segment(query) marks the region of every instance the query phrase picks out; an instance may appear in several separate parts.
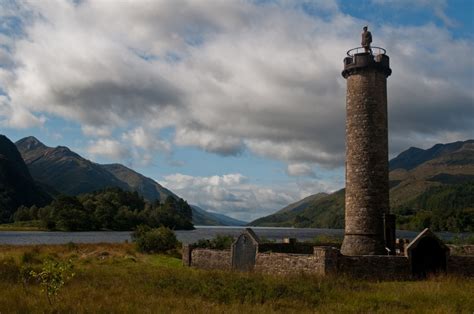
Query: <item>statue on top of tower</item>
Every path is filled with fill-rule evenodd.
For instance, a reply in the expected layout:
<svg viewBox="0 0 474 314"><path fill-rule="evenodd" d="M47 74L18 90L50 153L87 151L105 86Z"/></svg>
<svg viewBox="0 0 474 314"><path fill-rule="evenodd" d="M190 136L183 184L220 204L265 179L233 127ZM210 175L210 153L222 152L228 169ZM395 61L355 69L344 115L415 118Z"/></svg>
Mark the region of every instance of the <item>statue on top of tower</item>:
<svg viewBox="0 0 474 314"><path fill-rule="evenodd" d="M361 45L365 50L366 53L369 52L372 54L372 51L370 47L372 40L372 36L370 31L368 31L368 26L364 26L363 28Z"/></svg>

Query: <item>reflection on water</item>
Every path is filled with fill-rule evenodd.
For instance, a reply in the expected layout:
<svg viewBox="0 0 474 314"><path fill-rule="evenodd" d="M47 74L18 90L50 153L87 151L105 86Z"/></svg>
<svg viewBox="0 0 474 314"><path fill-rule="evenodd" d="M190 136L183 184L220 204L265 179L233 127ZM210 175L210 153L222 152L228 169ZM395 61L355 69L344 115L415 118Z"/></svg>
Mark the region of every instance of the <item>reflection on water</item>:
<svg viewBox="0 0 474 314"><path fill-rule="evenodd" d="M115 243L130 241L130 232L107 231L81 232L54 232L32 231L0 231L0 244L26 245L33 244L62 244L70 242L81 243L98 243L102 242ZM292 228L254 227L253 230L262 238L272 240L280 240L285 237L289 237L296 238L300 241L310 240L320 235L338 236L343 237L343 229L296 228ZM197 241L199 239L207 239L215 237L217 235L226 235L237 236L245 227L219 227L197 226L195 230L189 231L176 231L177 236L180 241L187 244ZM419 232L407 231L397 231L397 237L404 238L414 238ZM448 233L436 233L443 239L451 239L456 234Z"/></svg>

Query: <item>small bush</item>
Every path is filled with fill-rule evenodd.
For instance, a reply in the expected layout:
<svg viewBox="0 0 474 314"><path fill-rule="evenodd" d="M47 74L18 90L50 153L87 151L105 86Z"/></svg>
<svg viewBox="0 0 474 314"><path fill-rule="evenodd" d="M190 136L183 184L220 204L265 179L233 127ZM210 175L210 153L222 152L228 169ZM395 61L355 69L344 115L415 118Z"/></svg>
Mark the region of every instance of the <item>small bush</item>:
<svg viewBox="0 0 474 314"><path fill-rule="evenodd" d="M232 236L222 235L218 235L214 238L209 240L210 239L201 239L197 241L194 245L194 247L200 248L204 248L220 250L230 249L234 239Z"/></svg>
<svg viewBox="0 0 474 314"><path fill-rule="evenodd" d="M41 290L45 294L50 305L52 305L54 299L65 283L71 279L76 275L72 272L73 266L71 261L67 262L60 262L53 260L45 260L42 267L40 271L31 270L30 273L31 278L34 278L38 280L41 286Z"/></svg>
<svg viewBox="0 0 474 314"><path fill-rule="evenodd" d="M138 251L146 253L163 253L168 251L177 247L178 243L175 233L170 229L165 227L161 227L154 229L144 225L140 225L132 234L132 239L136 244Z"/></svg>

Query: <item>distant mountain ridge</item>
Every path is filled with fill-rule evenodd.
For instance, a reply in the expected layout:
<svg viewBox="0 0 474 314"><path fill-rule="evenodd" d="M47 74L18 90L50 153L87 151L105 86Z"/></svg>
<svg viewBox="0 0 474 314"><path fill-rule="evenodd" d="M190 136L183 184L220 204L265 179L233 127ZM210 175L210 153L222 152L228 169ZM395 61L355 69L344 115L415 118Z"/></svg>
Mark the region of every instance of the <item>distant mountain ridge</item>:
<svg viewBox="0 0 474 314"><path fill-rule="evenodd" d="M90 161L82 157L68 148L61 146L54 148L46 146L34 137L27 137L16 142L16 145L21 154L33 177L37 180L55 188L59 192L70 195L75 195L91 192L109 187L118 187L125 190L132 191L137 191L145 198L152 201L158 199L163 201L170 195L175 195L167 189L166 189L153 180L142 175L122 165L117 164L107 165L101 165Z"/></svg>
<svg viewBox="0 0 474 314"><path fill-rule="evenodd" d="M58 192L69 195L76 195L95 191L110 187L117 187L129 191L136 191L146 199L150 201L159 200L163 203L168 196L179 197L155 181L121 164L98 164L88 160L64 146L60 146L53 148L47 146L33 136L28 136L16 142L16 146L24 160L33 178L49 189L53 195ZM221 214L208 212L196 206L192 206L193 210L193 223L197 225L243 225L246 223Z"/></svg>
<svg viewBox="0 0 474 314"><path fill-rule="evenodd" d="M390 203L392 211L399 216L399 224L408 226L415 217L419 211L441 210L437 204L447 204L462 203L462 207L456 206L453 210L452 215L465 220L474 217L471 213L474 203L466 191L470 191L474 180L474 140L468 140L445 144L438 144L426 150L412 147L401 153L390 161ZM271 215L258 219L248 224L254 226L278 226L344 228L344 200L345 190L342 189L326 196L320 197L316 194L289 205Z"/></svg>
<svg viewBox="0 0 474 314"><path fill-rule="evenodd" d="M208 212L201 208L195 205L191 205L193 212L193 224L198 225L233 226L243 226L247 224L247 222L241 221L227 216L222 214Z"/></svg>
<svg viewBox="0 0 474 314"><path fill-rule="evenodd" d="M4 222L8 220L13 212L21 205L29 206L34 205L47 205L52 199L43 189L40 185L36 183L30 174L27 167L15 145L4 135L0 135L0 222Z"/></svg>
<svg viewBox="0 0 474 314"><path fill-rule="evenodd" d="M438 157L459 151L467 148L474 144L474 140L468 140L466 141L458 141L453 143L445 144L437 144L430 148L426 150L414 147L411 147L407 150L401 153L389 162L389 170L401 169L410 170L418 166L427 161L438 158Z"/></svg>

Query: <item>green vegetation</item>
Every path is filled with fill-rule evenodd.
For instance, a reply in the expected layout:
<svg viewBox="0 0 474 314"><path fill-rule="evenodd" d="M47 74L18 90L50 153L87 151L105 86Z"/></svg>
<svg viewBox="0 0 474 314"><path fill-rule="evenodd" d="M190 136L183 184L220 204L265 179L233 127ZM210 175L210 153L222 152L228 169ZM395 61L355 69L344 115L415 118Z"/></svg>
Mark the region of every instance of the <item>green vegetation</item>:
<svg viewBox="0 0 474 314"><path fill-rule="evenodd" d="M148 226L144 225L140 225L132 234L132 239L136 244L138 251L144 253L164 253L177 247L178 241L174 232L168 228L164 227L161 227L153 229Z"/></svg>
<svg viewBox="0 0 474 314"><path fill-rule="evenodd" d="M397 215L397 228L407 230L421 230L425 228L429 228L434 231L467 232L474 232L474 180L458 184L434 186L410 200L401 205L392 206L392 212ZM290 226L303 228L307 227L322 228L344 228L344 204L345 190L343 189L329 195L312 201L297 212L291 211L282 212L261 218L251 223L251 225L264 226Z"/></svg>
<svg viewBox="0 0 474 314"><path fill-rule="evenodd" d="M41 287L41 291L45 294L49 304L52 305L55 298L65 283L73 278L75 274L72 270L73 267L71 261L65 262L57 261L52 259L48 259L43 262L43 265L40 271L31 270L30 272L23 271L19 273L23 283L27 283L30 278L36 279L39 283ZM29 260L23 257L23 262L27 261Z"/></svg>
<svg viewBox="0 0 474 314"><path fill-rule="evenodd" d="M474 151L472 147L474 140L444 144L438 144L427 150L411 148L403 152L398 156L390 161L390 205L392 210L397 216L398 229L419 230L428 227L435 231L468 232L474 230ZM273 214L253 221L249 225L255 226L337 228L344 228L344 188L329 195L316 194L289 205Z"/></svg>
<svg viewBox="0 0 474 314"><path fill-rule="evenodd" d="M108 188L103 190L77 196L60 196L49 205L41 208L34 206L29 208L22 206L14 213L13 218L16 223L39 220L43 228L50 230L79 231L90 230L131 230L141 224L153 227L165 226L174 229L192 229L192 210L186 201L169 196L164 203L157 202L151 203L147 202L136 192L124 191L118 188Z"/></svg>
<svg viewBox="0 0 474 314"><path fill-rule="evenodd" d="M222 235L216 235L214 238L210 239L201 239L196 242L193 246L199 248L204 248L222 250L230 249L233 242L234 242L234 238L232 236Z"/></svg>
<svg viewBox="0 0 474 314"><path fill-rule="evenodd" d="M429 228L435 231L440 231L445 230L455 232L474 232L474 180L463 184L447 185L432 187L405 205L392 210L397 214L397 221L400 228L417 230L425 228Z"/></svg>
<svg viewBox="0 0 474 314"><path fill-rule="evenodd" d="M42 222L38 220L33 220L31 221L20 221L12 223L4 224L0 224L0 231L41 231L46 230L43 226Z"/></svg>
<svg viewBox="0 0 474 314"><path fill-rule="evenodd" d="M151 255L138 253L132 244L72 244L53 246L0 246L0 307L3 312L43 313L96 312L137 312L236 313L335 313L472 313L474 306L472 295L474 280L456 277L437 277L424 281L389 281L381 282L351 279L347 277L325 277L307 276L281 277L266 275L216 271L205 271L183 267L179 259L164 255ZM53 259L60 263L72 262L75 275L70 281L66 280L51 305L43 295L41 283L33 279L22 281L21 270L25 266L40 272L44 265L44 260Z"/></svg>

